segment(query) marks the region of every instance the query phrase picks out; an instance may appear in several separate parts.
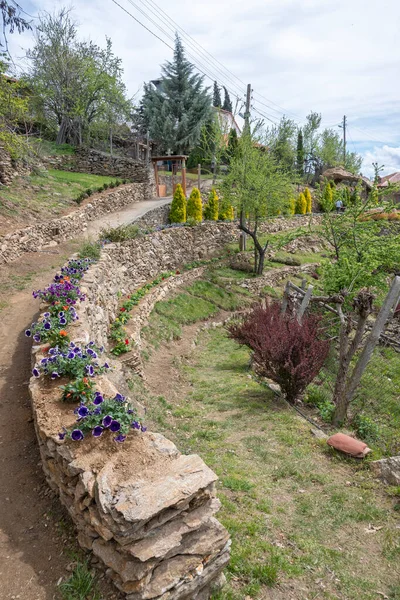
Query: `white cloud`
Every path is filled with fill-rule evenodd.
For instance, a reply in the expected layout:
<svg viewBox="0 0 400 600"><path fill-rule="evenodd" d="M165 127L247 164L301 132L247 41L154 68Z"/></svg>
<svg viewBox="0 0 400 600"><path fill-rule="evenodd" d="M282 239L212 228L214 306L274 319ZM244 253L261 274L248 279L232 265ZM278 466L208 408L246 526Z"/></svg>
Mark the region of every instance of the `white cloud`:
<svg viewBox="0 0 400 600"><path fill-rule="evenodd" d="M397 148L400 144L399 77L400 47L398 43L400 8L399 0L381 0L379 6L370 0L207 0L195 3L184 0L169 0L168 4L153 0L163 10L244 83L229 75L222 78L219 65L210 65L207 55L197 60L213 72L212 78L216 78L243 100L246 83L251 82L254 89L254 107L278 120L284 110L301 122L311 109L321 112L326 125L336 125L345 113L348 117L350 142L364 153L366 161L383 147ZM130 93L134 94L142 83L159 75L161 64L172 55L171 51L144 29L110 0L74 0L74 11L82 37L89 38L102 45L106 35L111 36L115 51L123 60L126 81ZM69 3L61 0L27 0L29 12L50 11ZM159 20L152 0L131 0L166 30L166 23ZM166 37L127 0L117 0L133 15L161 36ZM32 35L12 36L11 46L21 56L20 47L32 44ZM190 45L186 44L187 50L192 53ZM150 6L156 14L150 14Z"/></svg>
<svg viewBox="0 0 400 600"><path fill-rule="evenodd" d="M366 152L363 158L363 171L369 176L373 175L374 171L372 166L372 162L377 162L379 166L384 166L382 174L387 175L400 170L400 147L392 147L385 145L381 147L376 146L371 150Z"/></svg>

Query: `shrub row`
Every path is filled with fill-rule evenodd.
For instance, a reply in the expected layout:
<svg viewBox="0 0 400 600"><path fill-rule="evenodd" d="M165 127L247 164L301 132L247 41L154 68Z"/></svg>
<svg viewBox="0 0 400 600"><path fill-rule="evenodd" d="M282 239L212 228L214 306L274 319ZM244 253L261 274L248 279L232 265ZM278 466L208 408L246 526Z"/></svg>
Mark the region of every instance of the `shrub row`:
<svg viewBox="0 0 400 600"><path fill-rule="evenodd" d="M100 186L92 188L89 188L80 193L74 201L79 205L87 198L96 193L100 193L108 189L112 189L124 184L129 183L130 180L125 179L121 180L117 179L117 180L106 183Z"/></svg>
<svg viewBox="0 0 400 600"><path fill-rule="evenodd" d="M214 188L210 191L207 204L203 205L200 192L198 188L193 188L188 201L183 192L182 186L178 184L174 193L170 214L170 223L188 223L189 225L198 223L203 220L218 221L216 220L230 221L234 219L234 210L232 206L220 200Z"/></svg>

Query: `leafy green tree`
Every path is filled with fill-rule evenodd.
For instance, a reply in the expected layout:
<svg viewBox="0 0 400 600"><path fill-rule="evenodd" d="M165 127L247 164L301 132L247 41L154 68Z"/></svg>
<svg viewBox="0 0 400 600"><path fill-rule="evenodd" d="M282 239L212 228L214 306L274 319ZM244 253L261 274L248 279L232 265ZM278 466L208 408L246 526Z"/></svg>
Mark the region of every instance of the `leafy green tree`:
<svg viewBox="0 0 400 600"><path fill-rule="evenodd" d="M121 60L113 54L111 41L107 38L105 50L89 41L82 42L77 39L77 29L68 10L62 9L60 12L41 16L35 32L35 45L27 54L30 65L26 78L29 87L33 90L32 105L36 117L57 131L57 143L66 143L81 144L91 125L97 118L106 122L110 119L114 122L116 113L129 113L129 104L125 97L125 87L121 80L122 72Z"/></svg>
<svg viewBox="0 0 400 600"><path fill-rule="evenodd" d="M176 36L174 55L173 60L165 64L162 70L162 76L156 87L151 83L145 84L142 105L144 122L149 131L151 136L158 146L160 152L169 152L180 155L189 155L191 151L199 142L202 126L208 121L211 108L211 99L208 93L208 89L203 87L203 77L194 72L194 66L186 59L183 46L180 39Z"/></svg>
<svg viewBox="0 0 400 600"><path fill-rule="evenodd" d="M8 52L7 30L12 34L16 29L20 34L27 30L32 30L31 22L27 21L21 14L25 12L20 5L14 0L0 0L0 12L2 24L0 27L0 48L4 48Z"/></svg>
<svg viewBox="0 0 400 600"><path fill-rule="evenodd" d="M230 98L229 93L226 87L225 86L223 87L224 91L224 100L222 108L227 111L232 113L233 111L232 103Z"/></svg>
<svg viewBox="0 0 400 600"><path fill-rule="evenodd" d="M217 82L218 81L214 81L213 92L213 106L219 108L223 107L222 106L222 102L220 93L220 89Z"/></svg>
<svg viewBox="0 0 400 600"><path fill-rule="evenodd" d="M218 220L219 208L219 199L215 188L212 188L209 194L208 201L204 208L204 216L205 220L214 220L214 221Z"/></svg>
<svg viewBox="0 0 400 600"><path fill-rule="evenodd" d="M280 166L283 169L289 172L293 171L296 163L295 146L295 136L297 129L295 122L284 116L281 119L278 125L272 129L269 145L276 161Z"/></svg>
<svg viewBox="0 0 400 600"><path fill-rule="evenodd" d="M219 199L219 208L218 219L221 220L233 220L234 218L234 210L232 206L229 202L228 200L223 197Z"/></svg>
<svg viewBox="0 0 400 600"><path fill-rule="evenodd" d="M297 139L296 160L297 171L300 177L304 177L304 161L305 157L304 148L303 137L303 133L301 128L299 128L298 131Z"/></svg>
<svg viewBox="0 0 400 600"><path fill-rule="evenodd" d="M234 206L240 218L239 228L253 239L255 250L255 262L254 269L257 274L263 274L265 255L271 238L261 244L258 231L261 221L268 217L284 211L292 194L292 188L287 170L279 165L271 152L264 151L260 145L256 144L249 133L245 132L239 140L239 157L234 158L230 165L230 171L224 179L222 185L222 195L224 199Z"/></svg>
<svg viewBox="0 0 400 600"><path fill-rule="evenodd" d="M4 147L13 159L25 157L29 153L29 148L25 138L20 135L21 129L30 120L28 108L28 90L22 81L15 80L6 76L6 72L9 65L4 61L0 60L0 146Z"/></svg>
<svg viewBox="0 0 400 600"><path fill-rule="evenodd" d="M176 188L174 193L170 211L169 219L171 223L182 223L186 222L186 216L187 202L181 184L177 184Z"/></svg>
<svg viewBox="0 0 400 600"><path fill-rule="evenodd" d="M191 219L197 222L202 222L203 207L200 192L198 188L194 187L191 193L187 202L187 209L186 211L187 215L187 219Z"/></svg>

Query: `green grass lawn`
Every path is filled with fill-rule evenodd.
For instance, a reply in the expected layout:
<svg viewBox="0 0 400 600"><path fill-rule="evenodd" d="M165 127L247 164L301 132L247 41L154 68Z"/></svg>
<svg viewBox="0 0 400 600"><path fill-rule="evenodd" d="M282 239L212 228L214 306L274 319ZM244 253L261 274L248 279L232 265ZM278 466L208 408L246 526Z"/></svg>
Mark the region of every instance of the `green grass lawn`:
<svg viewBox="0 0 400 600"><path fill-rule="evenodd" d="M376 600L378 591L392 599L400 599L400 534L398 513L394 510L395 501L386 496L369 471L367 464L344 459L310 434L310 426L289 407L255 381L248 370L249 352L229 339L223 329L203 331L190 361L179 365L182 390L173 397L153 396L147 398L148 416L155 429L163 431L185 453L198 453L219 476L218 494L223 506L218 516L232 536L232 559L227 570L228 584L213 600L308 598L355 600Z"/></svg>
<svg viewBox="0 0 400 600"><path fill-rule="evenodd" d="M77 205L74 201L81 192L89 188L95 188L115 180L115 178L95 175L55 170L51 169L40 173L16 178L11 185L2 187L0 193L0 215L7 217L15 217L19 219L29 220L29 218L40 219L50 218L64 213L66 209Z"/></svg>

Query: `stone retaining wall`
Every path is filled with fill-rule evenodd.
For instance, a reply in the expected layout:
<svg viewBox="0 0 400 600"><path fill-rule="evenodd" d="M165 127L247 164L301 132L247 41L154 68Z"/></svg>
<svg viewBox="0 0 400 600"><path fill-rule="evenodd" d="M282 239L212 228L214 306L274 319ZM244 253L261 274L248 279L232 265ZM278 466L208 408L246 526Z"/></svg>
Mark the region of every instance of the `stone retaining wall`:
<svg viewBox="0 0 400 600"><path fill-rule="evenodd" d="M165 205L149 211L144 215L138 219L135 220L135 224L136 224L143 229L156 227L160 225L166 225L169 223L170 204Z"/></svg>
<svg viewBox="0 0 400 600"><path fill-rule="evenodd" d="M151 172L146 162L135 160L131 158L107 153L84 147L75 148L75 153L71 155L63 156L59 162L59 168L65 170L121 178L126 178L138 183L148 183Z"/></svg>
<svg viewBox="0 0 400 600"><path fill-rule="evenodd" d="M94 220L103 215L114 212L133 203L148 199L148 189L145 183L134 183L121 186L116 189L92 196L88 203L67 215L37 224L31 227L20 229L0 237L0 264L8 263L14 261L25 252L33 252L40 251L48 245L56 245L60 242L76 237L77 233L85 231L87 227L87 223Z"/></svg>

